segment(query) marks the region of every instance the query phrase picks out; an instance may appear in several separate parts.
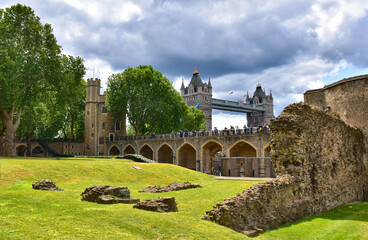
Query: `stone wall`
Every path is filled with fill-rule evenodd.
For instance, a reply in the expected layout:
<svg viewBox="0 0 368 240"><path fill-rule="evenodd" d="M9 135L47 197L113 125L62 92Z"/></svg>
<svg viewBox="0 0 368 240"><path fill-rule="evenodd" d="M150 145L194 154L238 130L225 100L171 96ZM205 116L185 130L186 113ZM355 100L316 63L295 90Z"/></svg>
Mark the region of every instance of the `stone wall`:
<svg viewBox="0 0 368 240"><path fill-rule="evenodd" d="M320 89L311 90L304 93L304 100L307 104L316 106L320 109L329 108L340 116L342 120L353 126L358 127L368 132L368 75L362 75L349 78L347 78L326 86Z"/></svg>
<svg viewBox="0 0 368 240"><path fill-rule="evenodd" d="M219 203L203 217L203 219L213 221L248 235L253 236L263 231L272 229L287 223L349 203L357 201L368 200L368 177L362 160L366 158L365 151L364 136L362 131L349 126L333 114L329 114L321 110L317 110L302 103L289 105L280 116L271 122L271 156L275 164L277 179L269 182L255 185L236 196Z"/></svg>

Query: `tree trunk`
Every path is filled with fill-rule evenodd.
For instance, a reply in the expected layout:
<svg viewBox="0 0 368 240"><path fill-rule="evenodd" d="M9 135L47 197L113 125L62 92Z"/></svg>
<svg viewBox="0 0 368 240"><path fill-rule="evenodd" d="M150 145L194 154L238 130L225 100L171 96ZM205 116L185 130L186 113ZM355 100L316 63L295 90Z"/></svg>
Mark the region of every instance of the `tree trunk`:
<svg viewBox="0 0 368 240"><path fill-rule="evenodd" d="M74 123L72 120L70 125L71 131L71 137L73 140L75 136L74 135Z"/></svg>
<svg viewBox="0 0 368 240"><path fill-rule="evenodd" d="M26 155L27 157L31 157L32 155L32 144L31 140L33 136L34 132L33 131L27 134L27 148Z"/></svg>
<svg viewBox="0 0 368 240"><path fill-rule="evenodd" d="M4 148L3 150L4 156L16 156L15 147L15 143L14 138L16 130L15 126L13 125L12 121L7 119L6 122L6 126L4 144Z"/></svg>
<svg viewBox="0 0 368 240"><path fill-rule="evenodd" d="M5 131L5 127L2 129L0 129L0 156L3 156L4 154L3 152L4 148L3 143L4 145L4 137Z"/></svg>
<svg viewBox="0 0 368 240"><path fill-rule="evenodd" d="M15 133L19 125L20 121L20 116L22 109L23 108L19 108L17 111L17 115L15 121L15 123L13 123L14 113L14 109L9 110L9 112L2 110L1 112L4 118L6 130L5 128L5 135L4 142L3 146L4 146L3 152L4 156L16 156L15 145Z"/></svg>

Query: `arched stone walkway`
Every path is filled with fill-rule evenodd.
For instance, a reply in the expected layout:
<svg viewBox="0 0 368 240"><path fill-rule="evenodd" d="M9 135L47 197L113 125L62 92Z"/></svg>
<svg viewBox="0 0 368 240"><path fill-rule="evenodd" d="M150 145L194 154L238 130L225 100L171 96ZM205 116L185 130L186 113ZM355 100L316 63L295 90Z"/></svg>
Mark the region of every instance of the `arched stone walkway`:
<svg viewBox="0 0 368 240"><path fill-rule="evenodd" d="M120 155L120 151L118 147L114 145L114 146L111 147L109 151L109 156L115 156Z"/></svg>
<svg viewBox="0 0 368 240"><path fill-rule="evenodd" d="M124 156L126 154L135 154L136 152L134 148L130 145L127 145L124 150L123 152Z"/></svg>
<svg viewBox="0 0 368 240"><path fill-rule="evenodd" d="M173 164L173 150L169 145L165 144L163 144L157 151L157 162L162 163L168 163Z"/></svg>
<svg viewBox="0 0 368 240"><path fill-rule="evenodd" d="M178 150L178 165L184 167L194 170L196 170L196 153L197 153L195 149L192 145L188 143L184 143Z"/></svg>
<svg viewBox="0 0 368 240"><path fill-rule="evenodd" d="M214 157L216 153L223 150L223 149L222 145L217 142L218 141L211 140L202 145L202 154L201 158L203 162L202 171L205 173L209 174L213 174L213 171Z"/></svg>
<svg viewBox="0 0 368 240"><path fill-rule="evenodd" d="M153 160L153 151L151 147L149 145L145 144L140 150L139 154L149 159Z"/></svg>

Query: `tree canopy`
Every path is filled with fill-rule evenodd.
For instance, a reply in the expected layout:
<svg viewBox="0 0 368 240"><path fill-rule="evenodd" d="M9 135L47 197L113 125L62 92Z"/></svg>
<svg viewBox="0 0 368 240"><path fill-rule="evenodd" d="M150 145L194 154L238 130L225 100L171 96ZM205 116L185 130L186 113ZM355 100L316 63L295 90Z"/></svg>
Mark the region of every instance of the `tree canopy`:
<svg viewBox="0 0 368 240"><path fill-rule="evenodd" d="M68 73L73 71L71 66L66 66L65 64L77 65L81 63L82 67L80 67L72 73L80 80L84 73L84 69L81 59L70 59L69 64L61 54L61 48L58 44L52 32L52 27L48 24L43 25L30 7L18 4L5 9L0 9L0 93L0 112L5 126L4 139L4 155L15 155L14 141L14 137L22 118L24 123L23 127L19 131L19 133L31 132L38 127L35 125L42 116L43 110L50 110L47 105L49 100L56 99L66 99L66 96L57 96L56 90L65 93L62 88L72 91L71 85L72 81L68 81Z"/></svg>
<svg viewBox="0 0 368 240"><path fill-rule="evenodd" d="M156 70L151 66L142 65L135 68L128 67L123 73L115 74L109 77L107 87L107 105L110 112L119 115L126 115L131 126L137 135L141 135L153 133L168 133L172 131L177 131L183 128L184 119L189 119L188 116L189 111L188 107L178 92L173 87L171 82L160 72Z"/></svg>

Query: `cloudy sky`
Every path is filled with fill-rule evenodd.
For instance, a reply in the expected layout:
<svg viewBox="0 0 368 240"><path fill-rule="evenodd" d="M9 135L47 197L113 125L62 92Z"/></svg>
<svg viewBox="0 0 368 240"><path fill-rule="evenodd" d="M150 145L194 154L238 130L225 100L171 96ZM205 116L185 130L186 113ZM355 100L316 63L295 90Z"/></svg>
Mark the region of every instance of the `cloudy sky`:
<svg viewBox="0 0 368 240"><path fill-rule="evenodd" d="M85 78L100 77L105 84L109 75L122 71L128 66L149 65L160 71L172 81L175 88L179 90L182 77L187 85L196 66L205 82L211 76L214 97L230 100L240 100L248 91L252 96L258 81L267 92L271 89L274 97L275 115L280 114L284 107L291 103L302 101L304 92L309 89L319 88L343 78L368 73L368 31L367 2L363 0L277 0L187 0L183 1L149 0L28 0L20 1L0 0L0 9L19 3L31 6L43 23L51 23L55 35L65 54L83 57L87 70ZM244 115L231 115L226 112L214 111L213 125L221 128L231 125L243 125L246 121ZM230 90L235 93L229 95Z"/></svg>

